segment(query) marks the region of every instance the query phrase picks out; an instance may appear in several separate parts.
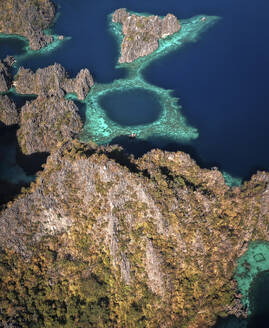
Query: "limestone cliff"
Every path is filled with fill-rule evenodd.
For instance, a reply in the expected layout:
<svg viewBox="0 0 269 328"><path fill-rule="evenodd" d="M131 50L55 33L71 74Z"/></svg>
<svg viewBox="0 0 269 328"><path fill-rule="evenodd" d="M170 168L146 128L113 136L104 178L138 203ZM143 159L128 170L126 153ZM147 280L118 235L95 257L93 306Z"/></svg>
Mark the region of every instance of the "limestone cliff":
<svg viewBox="0 0 269 328"><path fill-rule="evenodd" d="M2 96L1 94L0 97L0 121L1 121L6 125L11 125L18 124L19 122L19 111L14 101L11 99L6 95Z"/></svg>
<svg viewBox="0 0 269 328"><path fill-rule="evenodd" d="M113 23L122 23L122 33L125 35L121 45L121 56L119 59L119 63L129 63L140 57L148 55L158 49L159 44L159 40L175 33L179 31L181 27L176 17L172 14L168 14L163 18L156 16L141 16L128 13L126 9L121 8L115 11L112 17Z"/></svg>
<svg viewBox="0 0 269 328"><path fill-rule="evenodd" d="M55 64L41 69L38 69L35 73L28 69L21 67L15 77L14 86L16 87L16 91L21 94L34 94L42 96L54 96L63 97L67 93L76 93L78 98L79 99L84 100L94 83L91 75L88 69L83 69L77 74L76 78L70 79L67 73L63 67L59 64Z"/></svg>
<svg viewBox="0 0 269 328"><path fill-rule="evenodd" d="M268 222L269 184L269 173L259 172L240 188L228 189L221 173L215 170L200 169L188 155L181 152L171 153L158 150L153 151L138 160L127 157L119 147L100 147L73 142L59 143L47 160L44 171L39 174L35 183L0 213L0 241L1 245L0 268L0 284L1 322L21 327L28 327L29 323L45 327L60 327L64 324L68 327L208 327L214 324L217 315L224 316L230 313L241 314L240 302L236 295L236 286L232 278L236 260L246 249L248 241L256 239L269 240Z"/></svg>
<svg viewBox="0 0 269 328"><path fill-rule="evenodd" d="M51 36L44 34L44 29L48 28L52 22L55 14L55 5L49 0L5 0L0 2L0 33L20 35L26 37L29 41L30 49L37 50L45 46L54 40Z"/></svg>
<svg viewBox="0 0 269 328"><path fill-rule="evenodd" d="M10 88L12 84L12 75L11 70L13 63L13 57L7 57L6 59L2 60L0 60L0 92L7 92Z"/></svg>
<svg viewBox="0 0 269 328"><path fill-rule="evenodd" d="M23 153L29 155L36 152L49 152L59 141L71 139L81 131L82 123L78 109L74 102L57 96L47 97L43 97L39 96L36 100L26 103L21 109L19 123L20 127L17 133L19 144Z"/></svg>

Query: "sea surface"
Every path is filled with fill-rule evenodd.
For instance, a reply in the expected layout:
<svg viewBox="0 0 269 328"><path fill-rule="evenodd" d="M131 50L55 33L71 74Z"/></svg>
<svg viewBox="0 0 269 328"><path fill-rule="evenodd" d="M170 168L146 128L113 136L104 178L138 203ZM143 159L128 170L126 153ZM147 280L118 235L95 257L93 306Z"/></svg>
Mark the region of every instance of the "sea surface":
<svg viewBox="0 0 269 328"><path fill-rule="evenodd" d="M118 137L114 141L123 145L127 150L138 156L157 146L170 150L183 150L191 154L201 167L217 167L233 176L245 180L258 170L269 170L269 42L269 33L268 22L269 0L227 0L223 1L209 0L168 0L164 1L126 0L91 0L56 0L60 14L53 29L54 33L72 37L51 52L26 57L18 63L33 70L60 62L74 77L81 68L88 67L97 83L109 83L116 79L123 78L127 71L115 68L118 57L118 47L108 27L108 14L121 7L138 12L147 12L159 15L164 15L169 12L174 14L179 18L188 18L200 14L220 16L221 20L203 34L199 40L165 56L154 62L146 69L144 76L148 82L166 89L174 90L173 95L179 98L183 114L189 125L195 127L199 133L199 137L188 144L175 143L170 140L155 140L151 142L130 141L127 137ZM139 122L150 122L158 116L159 108L146 93L141 95L139 100L135 94L120 97L119 93L110 99L103 99L103 104L117 123L133 125ZM1 161L17 168L14 152L4 150L6 146L15 147L15 139L9 135L16 132L16 128L5 130L0 126L2 133L8 141L1 145ZM0 58L10 55L18 55L24 52L24 42L16 39L0 39ZM219 324L219 327L237 327L247 323L232 319ZM264 294L268 289L263 290L257 281L257 299L266 299ZM133 108L128 106L135 100L139 101L139 109L134 116ZM30 172L26 172L25 184L37 169L38 165ZM268 284L268 274L260 278L262 284ZM258 326L253 325L254 318L248 327L265 327L260 321ZM123 109L120 103L129 108L123 113L117 110ZM1 181L6 171L2 168L0 174ZM258 302L258 307L262 310L262 305ZM24 174L19 171L20 179ZM264 322L269 324L265 315Z"/></svg>

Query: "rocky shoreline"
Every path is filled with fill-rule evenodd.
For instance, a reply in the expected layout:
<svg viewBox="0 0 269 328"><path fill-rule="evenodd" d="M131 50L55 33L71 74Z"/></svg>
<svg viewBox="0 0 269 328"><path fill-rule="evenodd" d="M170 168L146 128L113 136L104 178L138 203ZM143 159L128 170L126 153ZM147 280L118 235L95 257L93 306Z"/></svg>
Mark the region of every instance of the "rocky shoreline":
<svg viewBox="0 0 269 328"><path fill-rule="evenodd" d="M54 269L53 279L50 283L53 289L62 288L63 280L72 275L67 288L70 294L64 301L66 305L72 300L68 297L78 297L85 302L90 302L84 294L85 276L94 277L108 288L103 297L107 297L110 312L118 315L106 321L106 310L99 309L104 326L131 327L131 316L137 316L143 324L152 327L205 327L213 325L217 316L232 314L241 315L245 313L240 306L235 283L232 279L237 259L246 250L249 241L259 239L268 240L269 173L259 172L240 188L228 189L219 171L200 169L188 155L181 152L172 153L155 150L136 160L129 157L118 147L99 147L82 144L75 140L58 144L49 156L43 172L39 173L36 182L0 213L0 233L1 249L5 251L0 258L1 264L10 250L14 251L28 261L30 269L40 256L44 261L38 265L46 282ZM6 306L15 309L23 304L10 298ZM1 286L0 298L10 289L4 282ZM14 266L12 270L14 283L21 275ZM44 327L51 319L50 314L46 313L43 321ZM47 291L41 298L44 303L51 298ZM56 254L51 260L43 247ZM31 290L38 281L34 274L32 287L25 282ZM117 300L122 298L126 304L123 309ZM32 298L37 312L39 307L37 299ZM6 316L5 308L0 316L2 321ZM79 305L75 310L84 312ZM131 308L134 301L138 309ZM68 322L74 322L69 317ZM56 294L57 299L62 297Z"/></svg>
<svg viewBox="0 0 269 328"><path fill-rule="evenodd" d="M179 31L181 27L179 22L175 16L171 14L167 14L163 19L157 16L142 16L130 14L126 9L122 8L115 11L112 16L112 22L122 24L122 32L124 36L121 46L121 55L119 59L119 63L130 63L140 57L147 56L157 50L159 45L158 41Z"/></svg>
<svg viewBox="0 0 269 328"><path fill-rule="evenodd" d="M269 172L258 172L240 187L229 188L218 170L201 169L186 153L154 150L138 159L128 155L118 146L98 146L92 142L86 144L76 139L83 126L75 101L65 99L67 94L76 94L79 100L84 101L94 84L91 73L85 68L72 79L59 63L34 71L21 67L14 79L11 73L12 57L0 62L0 92L6 93L13 86L19 94L37 96L35 100L28 101L20 108L5 94L0 95L0 120L6 125L19 124L17 135L22 152L27 155L43 152L51 153L33 183L27 188L23 188L19 196L2 207L0 214L0 321L3 327L27 327L31 326L53 327L162 327L202 328L214 325L217 318L230 315L245 316L247 311L242 306L233 276L237 260L246 250L251 240L269 240ZM174 15L169 14L163 18L156 16L141 16L129 13L123 8L113 13L113 22L122 24L123 38L119 63L130 63L157 50L159 40L180 31L180 23ZM4 1L0 5L0 22L9 22L5 28L0 24L0 32L13 34L30 22L24 30L33 50L52 42L42 32L51 22L56 10L49 0L26 0L7 0L4 15L2 11ZM16 14L18 10L22 10L18 26L10 17Z"/></svg>
<svg viewBox="0 0 269 328"><path fill-rule="evenodd" d="M56 10L55 5L49 0L29 0L25 1L17 0L6 0L0 2L0 33L7 34L19 35L27 38L29 42L29 45L32 50L38 50L53 42L53 37L44 33L44 30L48 28L53 21Z"/></svg>

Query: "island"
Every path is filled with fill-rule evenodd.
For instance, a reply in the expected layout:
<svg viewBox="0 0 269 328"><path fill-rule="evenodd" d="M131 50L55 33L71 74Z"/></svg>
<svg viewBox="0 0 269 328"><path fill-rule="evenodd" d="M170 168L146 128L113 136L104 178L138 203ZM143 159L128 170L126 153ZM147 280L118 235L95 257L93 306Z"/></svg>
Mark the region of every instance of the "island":
<svg viewBox="0 0 269 328"><path fill-rule="evenodd" d="M21 151L26 155L48 152L48 157L34 181L27 187L22 188L20 194L0 208L0 320L2 327L130 327L191 328L212 327L217 319L229 316L247 317L249 304L248 289L258 270L268 270L269 266L264 262L269 258L262 253L269 250L269 172L259 171L241 186L231 188L225 182L223 175L217 168L203 169L187 154L181 151L171 152L156 149L136 159L117 145L108 145L115 136L133 134L142 141L151 135L166 136L182 141L198 137L198 131L188 125L172 92L148 83L143 76L143 71L151 62L189 42L195 42L202 33L218 21L219 17L199 16L179 21L172 13L161 17L130 12L125 9L119 9L110 15L110 30L116 38L120 49L118 67L127 69L126 77L106 84L96 83L88 69L83 69L71 79L63 66L56 64L34 71L20 66L14 77L11 69L13 61L10 57L0 62L0 120L6 125L18 125L17 136ZM33 49L37 49L52 41L42 31L50 24L55 14L55 8L49 0L8 0L0 3L0 22L11 22L5 27L0 23L0 32L16 34L30 21L23 33L28 38ZM132 128L122 127L109 119L99 104L100 97L112 92L135 89L148 90L157 97L162 107L160 117L153 123ZM17 107L9 93L33 96L23 106ZM77 100L87 107L85 125L76 104ZM17 26L14 22L16 10L22 10ZM254 265L247 263L249 257Z"/></svg>
<svg viewBox="0 0 269 328"><path fill-rule="evenodd" d="M6 0L0 2L0 33L11 35L16 35L24 37L29 41L30 48L33 50L37 50L44 47L53 42L53 37L44 33L44 30L50 26L55 16L56 8L52 1L48 0L29 0L25 1L17 0Z"/></svg>
<svg viewBox="0 0 269 328"><path fill-rule="evenodd" d="M117 10L113 13L112 20L113 22L122 24L122 29L124 36L121 46L121 56L119 59L119 63L129 63L140 57L148 55L157 50L159 45L158 43L159 39L169 36L179 31L181 27L176 17L171 14L167 14L163 19L158 16L145 16L128 13L126 9L122 8Z"/></svg>

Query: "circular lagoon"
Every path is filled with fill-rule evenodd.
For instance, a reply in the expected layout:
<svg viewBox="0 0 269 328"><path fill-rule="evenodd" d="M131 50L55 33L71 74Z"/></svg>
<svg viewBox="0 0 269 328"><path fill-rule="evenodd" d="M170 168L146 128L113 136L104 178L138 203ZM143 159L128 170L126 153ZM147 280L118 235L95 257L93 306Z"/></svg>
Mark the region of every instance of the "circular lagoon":
<svg viewBox="0 0 269 328"><path fill-rule="evenodd" d="M137 88L123 91L116 91L106 94L99 98L99 103L109 118L110 119L123 126L128 126L143 125L151 123L158 119L162 109L161 105L155 94L146 90Z"/></svg>

